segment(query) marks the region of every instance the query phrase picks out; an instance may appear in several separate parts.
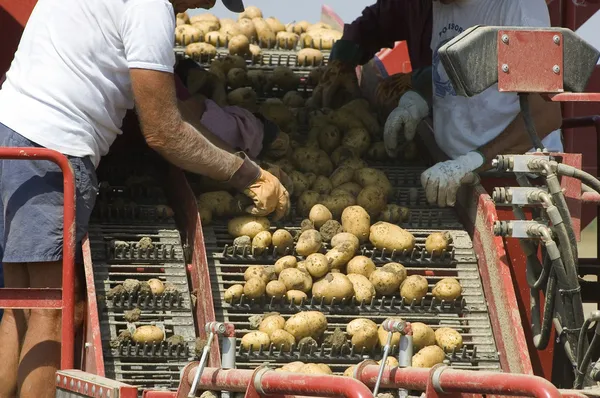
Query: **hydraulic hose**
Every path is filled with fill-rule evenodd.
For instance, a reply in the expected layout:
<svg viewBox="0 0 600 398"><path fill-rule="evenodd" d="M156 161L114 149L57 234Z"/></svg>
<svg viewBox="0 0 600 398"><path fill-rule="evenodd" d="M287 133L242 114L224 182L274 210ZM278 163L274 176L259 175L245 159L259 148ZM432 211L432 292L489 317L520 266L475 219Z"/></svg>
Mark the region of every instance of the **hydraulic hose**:
<svg viewBox="0 0 600 398"><path fill-rule="evenodd" d="M552 325L555 305L557 280L556 282L556 273L552 270L547 281L543 314L541 321L540 318L539 295L539 290L530 289L530 305L532 321L532 330L534 346L539 350L544 350L547 346L549 342L552 329Z"/></svg>
<svg viewBox="0 0 600 398"><path fill-rule="evenodd" d="M571 177L576 178L580 180L589 187L598 193L600 193L600 181L592 175L584 171L568 165L562 164L558 164L556 168L556 173L561 176Z"/></svg>
<svg viewBox="0 0 600 398"><path fill-rule="evenodd" d="M582 359L580 361L581 354L578 354L578 365L576 371L576 378L574 384L574 389L578 389L582 388L587 368L591 362L592 356L597 349L600 345L600 323L597 322L592 340ZM587 340L584 335L583 341ZM585 333L584 329L581 331Z"/></svg>
<svg viewBox="0 0 600 398"><path fill-rule="evenodd" d="M526 276L527 282L530 288L539 291L547 281L550 269L550 262L545 262L543 267L538 257L538 245L536 241L520 240L520 245L526 256ZM513 206L513 212L518 219L523 220L527 220L523 211L519 206Z"/></svg>

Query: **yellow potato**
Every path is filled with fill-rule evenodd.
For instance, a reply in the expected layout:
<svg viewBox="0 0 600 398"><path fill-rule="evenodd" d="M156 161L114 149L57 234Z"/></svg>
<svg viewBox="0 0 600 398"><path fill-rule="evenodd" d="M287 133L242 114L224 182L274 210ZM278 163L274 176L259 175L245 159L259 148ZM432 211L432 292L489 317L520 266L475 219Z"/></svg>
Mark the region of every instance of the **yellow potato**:
<svg viewBox="0 0 600 398"><path fill-rule="evenodd" d="M371 185L373 186L368 186L362 189L357 198L357 204L367 211L370 217L374 219L384 210L387 204L387 195L380 187L376 185Z"/></svg>
<svg viewBox="0 0 600 398"><path fill-rule="evenodd" d="M373 261L369 258L365 256L360 255L355 257L348 262L346 270L348 274L355 274L362 275L368 278L376 270L376 266Z"/></svg>
<svg viewBox="0 0 600 398"><path fill-rule="evenodd" d="M350 167L346 166L341 166L334 171L330 177L331 183L333 187L337 187L342 185L348 183L352 182L354 176L355 170Z"/></svg>
<svg viewBox="0 0 600 398"><path fill-rule="evenodd" d="M432 346L428 346L423 348L415 354L412 359L412 366L416 368L430 368L438 364L442 364L445 359L444 351L439 347L434 345Z"/></svg>
<svg viewBox="0 0 600 398"><path fill-rule="evenodd" d="M426 296L428 289L428 284L427 279L420 275L412 275L407 277L400 288L400 295L403 297L406 304L409 304L415 301L418 303Z"/></svg>
<svg viewBox="0 0 600 398"><path fill-rule="evenodd" d="M258 7L254 6L248 6L246 7L245 7L244 11L238 15L238 20L245 19L262 18L263 16L262 12Z"/></svg>
<svg viewBox="0 0 600 398"><path fill-rule="evenodd" d="M253 22L249 19L244 18L244 19L239 20L237 24L241 34L245 35L249 40L252 40L256 38L257 34L256 29ZM256 46L259 48L261 47Z"/></svg>
<svg viewBox="0 0 600 398"><path fill-rule="evenodd" d="M318 192L310 191L305 191L299 196L297 204L297 212L299 216L304 217L308 217L311 209L315 204L319 203L320 195Z"/></svg>
<svg viewBox="0 0 600 398"><path fill-rule="evenodd" d="M272 237L270 231L261 231L253 238L252 243L252 251L254 255L258 255L262 253L271 246L272 241Z"/></svg>
<svg viewBox="0 0 600 398"><path fill-rule="evenodd" d="M240 284L235 284L230 287L226 290L224 294L224 298L225 302L230 303L236 302L240 300L240 299L243 294L244 286Z"/></svg>
<svg viewBox="0 0 600 398"><path fill-rule="evenodd" d="M346 209L356 204L356 199L350 194L346 192L339 192L334 195L323 196L320 202L322 204L330 210L334 219L340 219L340 218L345 210Z"/></svg>
<svg viewBox="0 0 600 398"><path fill-rule="evenodd" d="M326 365L322 364L318 364L310 363L302 366L298 371L298 373L309 374L317 374L332 375L333 373L330 368Z"/></svg>
<svg viewBox="0 0 600 398"><path fill-rule="evenodd" d="M235 212L235 201L232 195L225 191L217 191L213 192L209 192L199 195L197 201L198 207L209 210L213 214L218 217L224 217L233 215Z"/></svg>
<svg viewBox="0 0 600 398"><path fill-rule="evenodd" d="M278 31L276 35L277 44L280 49L292 50L296 48L299 38L296 34L288 32L282 31Z"/></svg>
<svg viewBox="0 0 600 398"><path fill-rule="evenodd" d="M353 297L354 293L353 285L346 275L339 273L330 273L313 284L312 290L312 294L315 299L320 301L322 299L325 304L330 304L335 300L336 303L341 303L344 299L347 303Z"/></svg>
<svg viewBox="0 0 600 398"><path fill-rule="evenodd" d="M408 231L396 225L384 222L378 222L370 227L370 233L368 236L371 243L378 249L385 249L389 252L395 250L401 253L405 250L409 252L412 251L415 246L415 237Z"/></svg>
<svg viewBox="0 0 600 398"><path fill-rule="evenodd" d="M322 52L316 49L308 48L302 48L297 54L298 66L313 66L322 65L324 57Z"/></svg>
<svg viewBox="0 0 600 398"><path fill-rule="evenodd" d="M385 331L381 325L378 328L378 342L383 348L387 343L389 332ZM399 332L395 332L392 334L392 338L390 342L391 347L399 348L401 335ZM401 321L403 318L396 317L392 317L387 319L384 321L393 320L397 320Z"/></svg>
<svg viewBox="0 0 600 398"><path fill-rule="evenodd" d="M387 222L393 224L397 224L406 221L408 221L409 215L410 210L408 208L399 206L394 204L388 204L381 212L378 217L378 221Z"/></svg>
<svg viewBox="0 0 600 398"><path fill-rule="evenodd" d="M297 260L295 256L289 255L281 258L277 260L274 267L275 267L275 271L278 276L284 269L292 268L295 268L297 265Z"/></svg>
<svg viewBox="0 0 600 398"><path fill-rule="evenodd" d="M321 236L319 232L315 230L308 230L303 232L300 236L296 245L296 252L301 256L307 256L311 254L316 253L321 249L322 245L322 240Z"/></svg>
<svg viewBox="0 0 600 398"><path fill-rule="evenodd" d="M244 281L248 281L253 278L258 278L262 280L265 284L272 280L272 275L269 274L269 270L265 266L259 265L249 266L244 273Z"/></svg>
<svg viewBox="0 0 600 398"><path fill-rule="evenodd" d="M344 377L349 377L353 378L354 376L354 371L356 367L356 365L352 365L345 370L343 374Z"/></svg>
<svg viewBox="0 0 600 398"><path fill-rule="evenodd" d="M293 247L293 238L291 234L286 230L282 229L278 229L273 233L272 238L272 243L276 250L278 254L284 254L288 250L292 251Z"/></svg>
<svg viewBox="0 0 600 398"><path fill-rule="evenodd" d="M298 290L302 291L306 293L310 292L312 285L312 279L308 273L301 270L297 268L287 268L282 271L279 275L279 281L284 283L288 291L293 290Z"/></svg>
<svg viewBox="0 0 600 398"><path fill-rule="evenodd" d="M215 57L217 52L215 47L208 43L191 43L186 46L185 53L188 56L192 58L197 59L203 62L211 60Z"/></svg>
<svg viewBox="0 0 600 398"><path fill-rule="evenodd" d="M441 348L446 352L451 353L460 350L463 346L463 339L460 333L452 328L443 327L435 330L435 338L437 345Z"/></svg>
<svg viewBox="0 0 600 398"><path fill-rule="evenodd" d="M317 177L311 187L311 190L317 192L322 195L326 195L329 194L333 187L330 181L327 177L323 176L317 176Z"/></svg>
<svg viewBox="0 0 600 398"><path fill-rule="evenodd" d="M298 290L288 290L286 294L286 299L290 302L297 305L301 305L302 303L307 301L308 297L307 294L302 291Z"/></svg>
<svg viewBox="0 0 600 398"><path fill-rule="evenodd" d="M235 89L247 86L249 83L247 73L244 69L240 68L231 68L227 74L227 82L232 89Z"/></svg>
<svg viewBox="0 0 600 398"><path fill-rule="evenodd" d="M440 300L451 301L456 299L460 297L462 293L462 288L460 284L457 279L451 278L444 278L436 283L432 290L432 294L436 299Z"/></svg>
<svg viewBox="0 0 600 398"><path fill-rule="evenodd" d="M371 273L369 280L373 285L376 291L379 296L385 296L389 297L397 294L398 290L400 286L401 282L400 276L396 273L391 271L387 271L382 269L378 269Z"/></svg>
<svg viewBox="0 0 600 398"><path fill-rule="evenodd" d="M353 128L346 132L342 141L342 145L346 147L352 148L355 152L361 156L368 150L371 144L371 139L368 131L364 128Z"/></svg>
<svg viewBox="0 0 600 398"><path fill-rule="evenodd" d="M285 324L285 320L282 316L278 315L272 315L264 318L259 325L258 330L265 333L270 337L272 333L276 330L282 330Z"/></svg>
<svg viewBox="0 0 600 398"><path fill-rule="evenodd" d="M398 360L394 357L392 356L388 356L386 360L386 367L392 367L392 368L400 366ZM377 362L380 366L382 361L381 360Z"/></svg>
<svg viewBox="0 0 600 398"><path fill-rule="evenodd" d="M160 342L164 340L164 333L161 329L156 326L150 325L144 325L136 328L132 336L132 340L137 343L156 343Z"/></svg>
<svg viewBox="0 0 600 398"><path fill-rule="evenodd" d="M352 243L344 242L334 247L325 254L329 262L332 269L342 269L354 256L356 251L356 247Z"/></svg>
<svg viewBox="0 0 600 398"><path fill-rule="evenodd" d="M264 349L268 349L271 342L268 334L260 331L254 331L248 333L242 337L241 341L241 345L244 350L249 351L258 351L261 347Z"/></svg>
<svg viewBox="0 0 600 398"><path fill-rule="evenodd" d="M426 239L425 244L425 248L428 253L434 255L441 255L445 251L449 251L449 245L451 241L451 235L447 232L436 232L429 235Z"/></svg>
<svg viewBox="0 0 600 398"><path fill-rule="evenodd" d="M386 271L393 272L399 275L401 283L407 278L407 271L405 267L401 264L393 262L385 264L382 268L382 270Z"/></svg>
<svg viewBox="0 0 600 398"><path fill-rule="evenodd" d="M281 351L286 352L290 351L292 347L295 343L295 339L293 335L286 331L281 329L277 329L272 332L270 336L271 342L276 349Z"/></svg>
<svg viewBox="0 0 600 398"><path fill-rule="evenodd" d="M286 372L290 372L294 373L299 371L304 364L304 363L300 361L296 361L294 362L288 363L282 366L281 370Z"/></svg>
<svg viewBox="0 0 600 398"><path fill-rule="evenodd" d="M159 295L163 293L165 289L165 285L164 284L160 279L153 278L148 280L148 283L150 286L151 291L153 295Z"/></svg>
<svg viewBox="0 0 600 398"><path fill-rule="evenodd" d="M209 43L214 46L217 47L223 47L227 41L227 36L221 32L219 31L208 31L204 36L204 42Z"/></svg>
<svg viewBox="0 0 600 398"><path fill-rule="evenodd" d="M436 345L436 337L434 332L432 328L424 323L418 322L412 322L411 325L413 333L413 345L417 351L427 346Z"/></svg>
<svg viewBox="0 0 600 398"><path fill-rule="evenodd" d="M375 347L378 341L377 325L371 320L363 318L359 318L351 321L347 326L346 332L351 338L351 342L355 349L359 351L363 349L370 351Z"/></svg>
<svg viewBox="0 0 600 398"><path fill-rule="evenodd" d="M223 34L224 34L227 39L230 42L227 44L230 44L232 39L237 36L242 36L247 40L249 39L244 35L242 33L237 24L229 24L224 26L223 26L218 30ZM246 53L233 52L242 55ZM231 50L230 53L232 53Z"/></svg>
<svg viewBox="0 0 600 398"><path fill-rule="evenodd" d="M335 189L338 189L343 190L355 197L357 197L362 190L362 187L358 184L354 182L348 182L343 184L342 184ZM386 221L384 220L379 220L382 221ZM333 184L333 179L332 182ZM332 193L333 195L333 190Z"/></svg>
<svg viewBox="0 0 600 398"><path fill-rule="evenodd" d="M320 228L328 221L332 219L332 215L330 211L324 206L320 204L315 204L317 205L313 206L309 214L309 218L313 223L316 228Z"/></svg>
<svg viewBox="0 0 600 398"><path fill-rule="evenodd" d="M266 284L262 278L255 277L248 280L245 284L243 290L245 296L251 299L256 299L261 297L265 294L266 288Z"/></svg>
<svg viewBox="0 0 600 398"><path fill-rule="evenodd" d="M189 18L189 21L192 23L204 22L205 21L212 22L218 24L219 24L219 18L212 14L208 13L205 13L201 14L195 15Z"/></svg>
<svg viewBox="0 0 600 398"><path fill-rule="evenodd" d="M277 33L284 32L285 34L285 27L277 18L273 17L269 17L265 19L265 21L272 31L277 34Z"/></svg>
<svg viewBox="0 0 600 398"><path fill-rule="evenodd" d="M320 253L313 253L306 258L305 264L306 268L310 275L314 278L320 278L326 275L330 271L330 267L329 262L326 256Z"/></svg>
<svg viewBox="0 0 600 398"><path fill-rule="evenodd" d="M287 319L284 329L285 330L294 336L297 342L306 337L311 337L318 341L321 337L327 328L327 319L323 313L316 311L306 311L293 315Z"/></svg>
<svg viewBox="0 0 600 398"><path fill-rule="evenodd" d="M232 91L227 94L227 101L230 105L242 107L252 112L256 109L257 105L257 96L256 92L252 89L248 87L242 87Z"/></svg>
<svg viewBox="0 0 600 398"><path fill-rule="evenodd" d="M347 276L353 286L354 290L354 296L359 303L370 303L376 294L375 288L368 278L363 275L349 273Z"/></svg>
<svg viewBox="0 0 600 398"><path fill-rule="evenodd" d="M245 35L239 34L234 36L229 40L228 47L229 53L233 55L239 55L244 56L250 53L249 47L250 43L248 39Z"/></svg>
<svg viewBox="0 0 600 398"><path fill-rule="evenodd" d="M339 245L343 243L347 243L351 244L354 248L355 253L357 251L360 245L358 238L354 235L346 232L342 232L334 236L331 240L331 246L334 247Z"/></svg>
<svg viewBox="0 0 600 398"><path fill-rule="evenodd" d="M266 292L267 296L272 297L284 297L287 291L287 289L284 283L280 281L276 280L267 283L266 288Z"/></svg>
<svg viewBox="0 0 600 398"><path fill-rule="evenodd" d="M198 42L203 34L199 28L191 25L184 24L176 27L175 32L176 39L176 43L180 45L187 45L191 43Z"/></svg>
<svg viewBox="0 0 600 398"><path fill-rule="evenodd" d="M369 214L365 210L365 209L359 206L349 206L343 212L341 218L344 231L351 233L357 237L361 243L369 239L370 218Z"/></svg>

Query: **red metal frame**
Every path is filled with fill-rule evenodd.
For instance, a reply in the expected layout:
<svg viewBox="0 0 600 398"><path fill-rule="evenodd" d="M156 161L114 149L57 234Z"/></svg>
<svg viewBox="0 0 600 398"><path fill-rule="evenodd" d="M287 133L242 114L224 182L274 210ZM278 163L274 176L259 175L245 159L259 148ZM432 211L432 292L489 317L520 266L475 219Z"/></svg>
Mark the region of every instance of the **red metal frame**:
<svg viewBox="0 0 600 398"><path fill-rule="evenodd" d="M6 288L0 289L0 308L14 308L27 309L31 308L62 309L61 349L61 369L68 369L74 366L74 332L75 272L75 234L76 230L75 219L75 186L74 173L71 165L67 158L59 152L44 148L24 148L14 147L10 148L0 147L0 158L16 160L46 160L54 162L60 167L63 174L63 181L64 199L63 252L62 289L22 289Z"/></svg>
<svg viewBox="0 0 600 398"><path fill-rule="evenodd" d="M56 397L66 397L77 396L99 398L109 398L113 397L126 398L137 398L138 394L138 390L136 387L101 377L97 375L76 370L69 370L65 371L58 371L56 375L55 385L57 390Z"/></svg>

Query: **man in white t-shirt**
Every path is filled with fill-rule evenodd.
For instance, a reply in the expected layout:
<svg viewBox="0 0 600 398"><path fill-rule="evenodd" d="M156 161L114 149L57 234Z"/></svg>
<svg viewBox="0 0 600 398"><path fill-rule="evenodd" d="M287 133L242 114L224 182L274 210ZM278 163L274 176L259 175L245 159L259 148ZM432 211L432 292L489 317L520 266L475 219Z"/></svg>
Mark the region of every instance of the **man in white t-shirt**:
<svg viewBox="0 0 600 398"><path fill-rule="evenodd" d="M472 172L485 169L496 155L506 153L524 153L530 149L531 145L520 110L518 95L514 93L501 93L495 86L472 98L457 96L438 56L438 49L465 30L475 25L549 27L551 22L545 0L433 0L433 26L431 46L433 53L432 75L433 81L433 95L432 106L435 138L438 146L452 159L435 165L422 174L421 179L429 203L435 203L442 207L455 205L456 194L461 184L469 180ZM409 91L401 97L398 108L389 115L385 128L385 143L389 156L396 156L398 136L403 134L407 142L413 139L419 122L429 114L430 106L416 91ZM562 151L561 133L559 129L562 122L560 105L546 102L538 95L530 95L531 109L537 131L547 149L554 151Z"/></svg>
<svg viewBox="0 0 600 398"><path fill-rule="evenodd" d="M235 155L217 148L202 135L203 126L198 123L196 128L183 120L176 100L174 80L174 46L175 14L196 7L211 8L216 0L38 0L25 28L16 54L0 91L0 147L47 147L67 155L74 169L76 181L76 218L78 243L85 233L98 190L95 169L119 133L126 110L135 106L147 145L167 160L182 169L225 182L249 196L255 204L247 210L256 215L267 215L275 211L275 218L280 218L289 210L289 195L276 177L260 168L243 154ZM62 269L62 176L57 166L47 161L31 160L0 160L0 246L6 288L60 288ZM0 324L0 397L54 397L54 372L60 360L60 311L32 309L27 316L23 310L6 310ZM243 5L241 0L223 0L230 9L239 12Z"/></svg>

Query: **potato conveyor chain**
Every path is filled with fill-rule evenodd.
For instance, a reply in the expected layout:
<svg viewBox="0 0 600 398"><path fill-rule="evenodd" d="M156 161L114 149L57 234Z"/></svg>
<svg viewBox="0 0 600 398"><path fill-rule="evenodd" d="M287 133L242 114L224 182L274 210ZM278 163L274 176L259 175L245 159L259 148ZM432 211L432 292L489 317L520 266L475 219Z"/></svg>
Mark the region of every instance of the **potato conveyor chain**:
<svg viewBox="0 0 600 398"><path fill-rule="evenodd" d="M446 362L453 367L462 369L500 371L500 361L491 327L489 315L471 239L459 221L454 210L429 207L425 202L419 179L424 167L385 166L381 167L396 188L394 203L409 207L411 211L411 219L402 225L416 237L416 248L411 252L400 253L374 249L370 244L362 245L362 254L371 257L378 267L392 261L403 263L409 274L420 274L426 277L429 283L429 292L437 281L445 277L453 277L459 280L463 288L462 298L453 302L439 302L429 294L422 302L405 303L401 297L379 297L369 302L357 302L354 298L348 301L335 301L329 304L310 298L298 305L278 299L250 299L243 297L237 302L225 303L223 293L231 285L244 283L244 271L251 265L273 265L278 257L273 251L255 257L246 249L231 247L233 239L227 233L226 221L217 221L203 228L217 320L234 323L238 337L237 364L238 368L253 368L263 363L272 363L275 367L297 360L308 362L328 364L336 374L343 373L347 367L368 358L379 360L382 354L380 347L371 352L358 351L349 346L342 350L323 345L295 347L289 352L283 352L278 347L244 350L239 345L241 338L250 331L250 316L271 312L279 312L286 319L293 314L301 311L314 310L321 311L327 316L328 326L325 336L329 335L337 328L344 330L350 321L359 317L367 317L379 324L389 316L399 316L411 322L422 322L429 325L435 330L441 327L450 327L460 331L464 340L464 347L460 351L447 354ZM450 231L453 237L453 244L447 252L435 257L425 254L424 243L427 236L433 231ZM300 219L294 218L273 226L272 231L278 228L299 229ZM304 259L292 250L286 254L295 255L299 260Z"/></svg>
<svg viewBox="0 0 600 398"><path fill-rule="evenodd" d="M90 223L89 237L97 296L103 353L106 377L143 388L164 388L174 390L178 387L180 370L195 357L195 330L191 299L181 238L171 215L163 205L165 201L161 187L125 184L123 180L137 173L117 166L118 171L105 169L106 180L110 183L123 184L117 186L101 185L101 192ZM129 328L124 314L136 308L140 310L139 318L134 326L154 325L164 330L165 340L175 335L181 336L184 342L136 343L130 340L119 344L118 335ZM177 291L155 295L139 292L132 293L120 292L107 299L108 291L128 279L135 279L141 282L157 277L164 283L172 284ZM152 248L142 248L137 245L142 237L149 237L152 241Z"/></svg>

